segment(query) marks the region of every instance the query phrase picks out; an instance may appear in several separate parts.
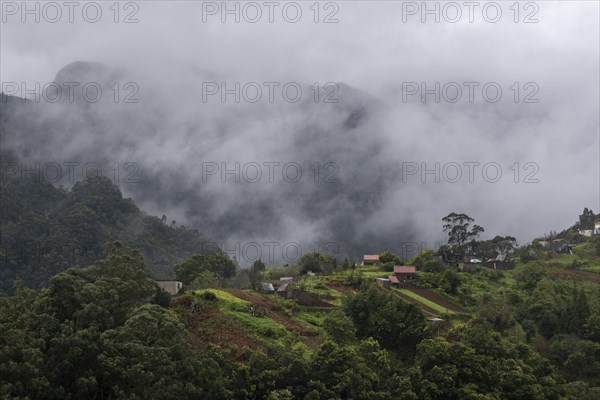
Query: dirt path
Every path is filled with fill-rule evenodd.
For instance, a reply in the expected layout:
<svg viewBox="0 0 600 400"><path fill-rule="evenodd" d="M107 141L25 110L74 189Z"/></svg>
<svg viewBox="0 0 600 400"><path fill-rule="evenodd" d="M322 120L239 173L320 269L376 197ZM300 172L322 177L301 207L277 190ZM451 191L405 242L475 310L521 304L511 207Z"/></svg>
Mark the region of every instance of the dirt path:
<svg viewBox="0 0 600 400"><path fill-rule="evenodd" d="M298 333L300 340L308 346L314 349L318 347L320 343L318 336L319 334L307 325L289 317L283 313L283 307L277 302L259 294L255 294L237 289L224 289L229 293L243 300L249 301L256 306L265 309L268 317L284 326L287 330Z"/></svg>
<svg viewBox="0 0 600 400"><path fill-rule="evenodd" d="M444 297L432 290L421 288L409 283L406 283L404 288L420 296L454 312L459 313L466 313L467 311L463 308Z"/></svg>

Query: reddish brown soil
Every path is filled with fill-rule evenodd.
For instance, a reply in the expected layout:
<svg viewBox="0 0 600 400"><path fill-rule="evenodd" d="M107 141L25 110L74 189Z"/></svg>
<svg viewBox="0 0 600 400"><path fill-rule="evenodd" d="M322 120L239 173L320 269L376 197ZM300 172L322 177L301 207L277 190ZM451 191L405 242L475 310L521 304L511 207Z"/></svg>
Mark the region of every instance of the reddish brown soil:
<svg viewBox="0 0 600 400"><path fill-rule="evenodd" d="M310 307L331 308L336 306L326 301L329 300L334 300L333 296L327 295L321 295L308 291L294 291L291 298L296 301L300 305Z"/></svg>
<svg viewBox="0 0 600 400"><path fill-rule="evenodd" d="M445 308L454 312L459 313L466 313L467 311L463 308L437 293L431 290L418 287L410 283L406 283L404 288Z"/></svg>
<svg viewBox="0 0 600 400"><path fill-rule="evenodd" d="M335 290L344 294L355 295L357 294L357 291L354 289L344 285L342 282L338 281L334 281L326 283L326 286L331 289Z"/></svg>
<svg viewBox="0 0 600 400"><path fill-rule="evenodd" d="M250 335L230 318L224 315L216 308L210 307L206 307L197 315L191 315L188 319L188 326L191 336L192 346L197 349L203 349L209 344L214 344L224 349L233 351L229 357L240 360L243 355L245 347L262 350L268 354L269 350L264 344Z"/></svg>
<svg viewBox="0 0 600 400"><path fill-rule="evenodd" d="M239 298L250 302L256 306L267 310L266 316L270 318L284 326L288 330L298 334L302 342L313 349L318 347L320 343L317 332L310 328L309 324L304 324L287 316L283 312L283 307L277 302L262 295L236 289L225 289L226 291Z"/></svg>

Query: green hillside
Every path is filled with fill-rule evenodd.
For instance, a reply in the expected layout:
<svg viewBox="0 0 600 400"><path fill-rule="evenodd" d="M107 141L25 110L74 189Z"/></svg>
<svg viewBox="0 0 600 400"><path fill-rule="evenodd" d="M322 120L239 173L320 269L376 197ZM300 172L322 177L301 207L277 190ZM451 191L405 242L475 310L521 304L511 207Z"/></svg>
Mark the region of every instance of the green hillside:
<svg viewBox="0 0 600 400"><path fill-rule="evenodd" d="M164 220L145 215L106 178L78 183L68 191L42 182L24 184L16 180L2 181L2 286L7 293L18 277L14 293L0 295L0 398L15 399L333 399L432 400L567 399L596 400L600 395L600 284L598 238L575 235L571 229L555 236L569 237L570 245L559 252L539 240L516 249L512 237L452 244L453 249L425 250L403 264L417 266L416 275L395 285L376 285L376 279L389 277L400 258L388 252L381 253L382 263L365 267L316 253L306 254L293 266L268 268L260 261L243 271L223 253L201 254L208 242L198 232L167 225ZM462 247L492 254L502 247L513 256L514 268L494 270L489 263L478 263L468 272L462 272L449 255ZM19 244L33 242L42 248L51 243L74 246L76 258L20 251ZM159 290L154 279L159 276L174 277L184 282L184 290L172 297ZM262 283L282 287L282 276L293 279L282 292L266 293Z"/></svg>
<svg viewBox="0 0 600 400"><path fill-rule="evenodd" d="M22 280L26 286L38 289L47 285L52 276L71 267L84 267L104 257L104 244L109 241L120 240L141 251L152 275L157 278L167 279L173 277L173 266L192 254L216 251L218 247L197 231L167 224L166 219L150 216L139 210L131 199L123 197L118 187L108 177L99 177L75 183L70 189L58 188L39 177L5 174L0 181L0 221L1 225L0 268L0 293L7 293L11 291L15 280ZM15 163L12 159L3 156L2 163Z"/></svg>

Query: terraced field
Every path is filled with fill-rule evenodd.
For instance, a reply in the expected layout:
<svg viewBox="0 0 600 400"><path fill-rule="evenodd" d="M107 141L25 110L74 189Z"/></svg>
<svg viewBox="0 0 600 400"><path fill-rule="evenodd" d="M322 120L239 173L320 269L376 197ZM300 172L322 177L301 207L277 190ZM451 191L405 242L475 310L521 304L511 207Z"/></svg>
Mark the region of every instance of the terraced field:
<svg viewBox="0 0 600 400"><path fill-rule="evenodd" d="M319 343L319 333L314 326L290 316L291 312L286 313L285 308L281 302L276 301L275 295L268 296L237 289L226 289L226 292L231 294L236 297L252 304L256 307L260 309L266 310L265 317L270 319L282 325L289 331L298 334L301 341L309 347L316 348Z"/></svg>
<svg viewBox="0 0 600 400"><path fill-rule="evenodd" d="M422 298L420 300L409 295L404 291L400 290L392 289L392 291L396 296L409 303L414 304L420 307L422 311L430 316L434 316L439 314L439 311L435 308L425 304L422 300L426 300Z"/></svg>
<svg viewBox="0 0 600 400"><path fill-rule="evenodd" d="M428 289L421 288L412 284L406 284L405 289L407 291L427 300L428 301L436 305L438 310L442 309L442 312L457 313L466 313L467 311L447 298L432 290ZM427 305L431 305L432 304L424 303Z"/></svg>

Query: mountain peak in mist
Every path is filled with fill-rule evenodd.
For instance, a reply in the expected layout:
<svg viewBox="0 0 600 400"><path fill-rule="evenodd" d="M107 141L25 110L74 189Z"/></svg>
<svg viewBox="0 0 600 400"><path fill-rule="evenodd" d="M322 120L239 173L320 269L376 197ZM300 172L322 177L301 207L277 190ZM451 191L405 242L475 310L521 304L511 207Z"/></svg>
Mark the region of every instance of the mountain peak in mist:
<svg viewBox="0 0 600 400"><path fill-rule="evenodd" d="M75 61L65 66L58 71L55 77L54 81L58 83L71 82L83 83L96 82L101 84L110 82L114 80L122 74L122 71L99 62Z"/></svg>

